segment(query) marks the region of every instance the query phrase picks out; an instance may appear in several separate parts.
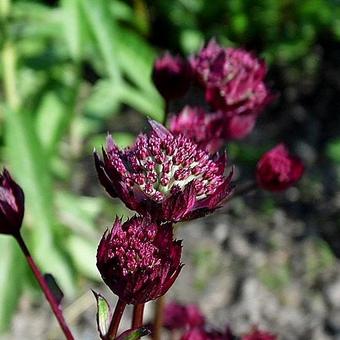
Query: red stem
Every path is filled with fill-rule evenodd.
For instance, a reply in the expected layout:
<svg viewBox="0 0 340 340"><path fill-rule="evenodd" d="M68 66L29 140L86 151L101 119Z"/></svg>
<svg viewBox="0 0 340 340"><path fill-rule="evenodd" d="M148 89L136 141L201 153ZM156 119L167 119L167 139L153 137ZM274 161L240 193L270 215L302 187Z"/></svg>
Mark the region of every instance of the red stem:
<svg viewBox="0 0 340 340"><path fill-rule="evenodd" d="M143 318L144 308L144 304L138 304L134 306L133 313L133 317L132 324L131 328L134 329L139 328L143 326Z"/></svg>
<svg viewBox="0 0 340 340"><path fill-rule="evenodd" d="M49 303L54 314L67 340L75 340L65 320L61 309L55 297L48 286L41 272L37 266L30 253L20 233L14 235L14 236L18 243L29 265L41 288L46 298Z"/></svg>
<svg viewBox="0 0 340 340"><path fill-rule="evenodd" d="M156 299L155 306L154 324L153 326L152 339L155 340L161 340L162 329L163 323L164 313L165 299L164 295Z"/></svg>
<svg viewBox="0 0 340 340"><path fill-rule="evenodd" d="M116 337L119 325L124 311L126 306L126 303L119 299L116 305L115 309L109 328L106 338L108 339L106 340L114 340Z"/></svg>

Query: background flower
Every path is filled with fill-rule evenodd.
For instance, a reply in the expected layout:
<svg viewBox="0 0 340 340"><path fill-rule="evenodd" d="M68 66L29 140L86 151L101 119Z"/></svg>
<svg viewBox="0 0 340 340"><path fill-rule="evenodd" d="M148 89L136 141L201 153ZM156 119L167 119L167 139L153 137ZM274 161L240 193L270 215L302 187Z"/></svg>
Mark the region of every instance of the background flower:
<svg viewBox="0 0 340 340"><path fill-rule="evenodd" d="M257 165L256 172L256 176L258 184L263 189L271 191L282 191L293 185L295 183L302 177L304 170L303 164L299 158L290 154L287 149L283 144L279 144L262 156Z"/></svg>

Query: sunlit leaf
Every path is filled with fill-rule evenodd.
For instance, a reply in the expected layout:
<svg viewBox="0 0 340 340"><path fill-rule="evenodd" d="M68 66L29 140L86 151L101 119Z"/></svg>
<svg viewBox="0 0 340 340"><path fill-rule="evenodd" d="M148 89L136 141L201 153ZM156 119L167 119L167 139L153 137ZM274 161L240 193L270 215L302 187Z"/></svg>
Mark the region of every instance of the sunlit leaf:
<svg viewBox="0 0 340 340"><path fill-rule="evenodd" d="M100 294L93 291L93 295L94 294L97 301L97 324L98 330L102 339L104 338L108 331L111 317L110 307L108 303L104 297Z"/></svg>

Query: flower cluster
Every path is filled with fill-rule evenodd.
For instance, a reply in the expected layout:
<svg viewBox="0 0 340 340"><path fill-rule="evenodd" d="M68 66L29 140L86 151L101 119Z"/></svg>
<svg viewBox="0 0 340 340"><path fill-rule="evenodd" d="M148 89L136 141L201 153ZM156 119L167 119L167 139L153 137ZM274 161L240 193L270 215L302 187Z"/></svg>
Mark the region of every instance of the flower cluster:
<svg viewBox="0 0 340 340"><path fill-rule="evenodd" d="M191 61L193 70L198 81L204 88L207 102L212 105L215 109L223 111L227 115L256 114L262 110L268 103L271 99L271 95L264 82L264 78L266 74L266 66L264 62L245 50L234 48L224 48L218 45L215 40L211 40Z"/></svg>
<svg viewBox="0 0 340 340"><path fill-rule="evenodd" d="M181 332L180 340L234 340L238 339L243 340L275 340L278 338L269 332L260 330L256 327L253 327L253 329L239 338L235 336L229 326L226 326L224 330L218 330L207 323L204 316L197 305L184 305L176 302L172 302L167 305L165 309L165 314L164 327L169 331L174 334L174 332Z"/></svg>
<svg viewBox="0 0 340 340"><path fill-rule="evenodd" d="M253 130L258 116L271 101L275 98L265 83L265 78L267 71L265 61L258 59L255 55L240 48L225 48L221 46L213 39L186 62L178 57L174 57L169 54L156 60L153 72L153 78L155 86L167 101L184 95L191 83L203 89L205 101L212 109L207 111L202 105L193 109L185 109L174 114L169 123L170 130L176 134L181 133L195 141L210 152L214 152L228 140L241 139L245 137ZM190 63L190 72L188 66L183 66ZM178 86L173 86L175 81ZM176 90L176 96L172 94Z"/></svg>
<svg viewBox="0 0 340 340"><path fill-rule="evenodd" d="M119 197L128 207L144 216L148 214L157 222L177 222L197 218L213 211L221 205L231 192L231 174L225 176L226 163L224 155L213 157L190 140L182 135L175 136L160 124L150 120L152 130L148 135L140 134L133 147L120 150L109 135L106 148L103 152L103 161L95 152L95 162L100 181L107 191L113 197Z"/></svg>
<svg viewBox="0 0 340 340"><path fill-rule="evenodd" d="M112 291L120 297L120 299L129 304L141 304L165 294L177 277L182 267L180 262L181 252L181 241L173 241L173 234L171 225L163 225L161 228L153 222L147 218L138 217L134 217L123 223L118 218L114 223L113 228L105 233L99 245L97 255L97 266L104 281Z"/></svg>
<svg viewBox="0 0 340 340"><path fill-rule="evenodd" d="M276 147L264 154L258 162L256 172L257 182L259 186L266 190L273 191L281 191L285 190L296 182L302 177L304 170L303 164L299 158L290 154L287 149L283 144L276 145Z"/></svg>
<svg viewBox="0 0 340 340"><path fill-rule="evenodd" d="M164 322L164 327L169 330L183 329L188 328L202 327L205 323L205 318L200 310L197 305L193 304L184 305L176 302L172 302L167 304L165 308L164 315L165 315Z"/></svg>

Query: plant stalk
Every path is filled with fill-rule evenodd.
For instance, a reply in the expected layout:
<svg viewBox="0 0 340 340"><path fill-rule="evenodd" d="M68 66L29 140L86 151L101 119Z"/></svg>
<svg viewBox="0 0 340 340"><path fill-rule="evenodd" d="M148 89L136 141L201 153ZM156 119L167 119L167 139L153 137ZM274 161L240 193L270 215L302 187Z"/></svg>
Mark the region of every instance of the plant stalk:
<svg viewBox="0 0 340 340"><path fill-rule="evenodd" d="M18 243L29 265L41 288L46 298L49 303L54 314L67 340L75 340L65 320L61 309L55 297L48 286L40 270L37 266L28 249L20 233L20 232L14 236Z"/></svg>
<svg viewBox="0 0 340 340"><path fill-rule="evenodd" d="M156 300L155 305L155 311L153 328L152 337L153 340L161 340L163 322L164 314L165 300L165 296L163 295Z"/></svg>
<svg viewBox="0 0 340 340"><path fill-rule="evenodd" d="M108 340L114 340L116 337L121 319L126 306L126 303L119 299L116 305L115 309L109 328L106 338Z"/></svg>
<svg viewBox="0 0 340 340"><path fill-rule="evenodd" d="M133 313L133 317L132 324L131 328L134 329L139 328L143 326L143 318L144 308L145 304L138 304L134 306Z"/></svg>

